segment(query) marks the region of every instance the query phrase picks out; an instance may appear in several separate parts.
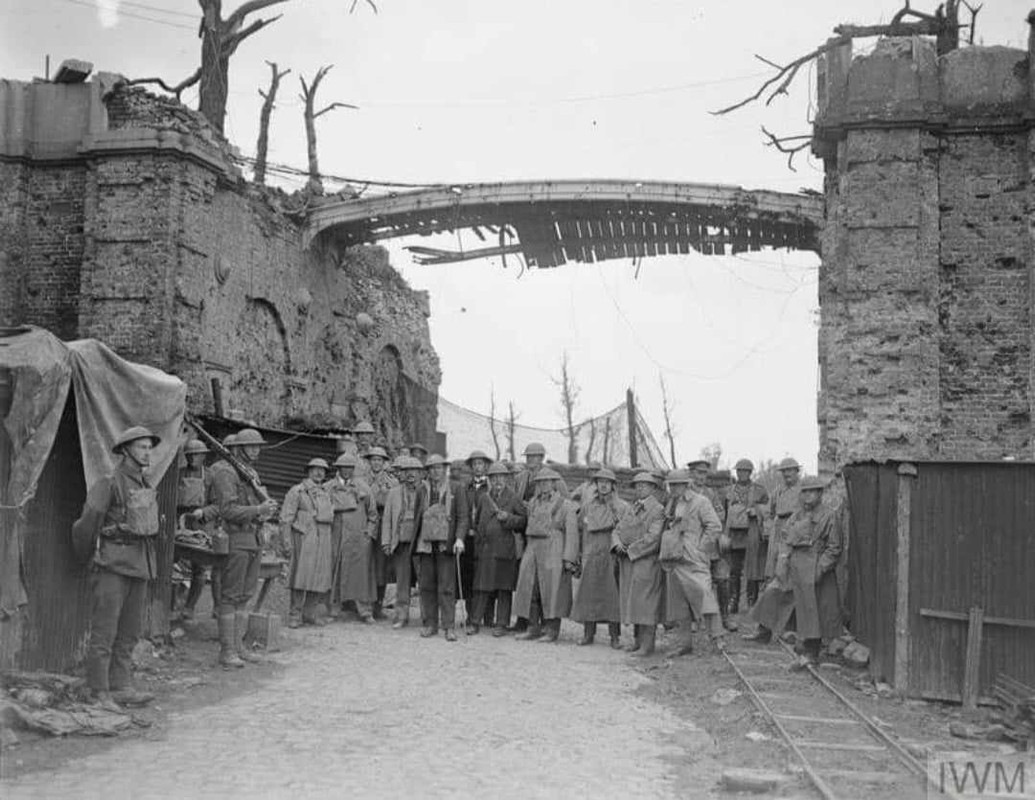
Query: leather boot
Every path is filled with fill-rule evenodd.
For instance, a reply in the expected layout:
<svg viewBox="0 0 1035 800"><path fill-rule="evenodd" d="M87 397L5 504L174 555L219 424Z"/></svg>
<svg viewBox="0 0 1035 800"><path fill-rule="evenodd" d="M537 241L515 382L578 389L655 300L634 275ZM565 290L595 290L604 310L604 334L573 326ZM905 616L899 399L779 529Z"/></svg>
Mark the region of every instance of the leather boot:
<svg viewBox="0 0 1035 800"><path fill-rule="evenodd" d="M530 642L533 640L542 638L542 627L537 621L533 622L530 620L524 633L520 633L513 638L515 639L519 639L525 642Z"/></svg>
<svg viewBox="0 0 1035 800"><path fill-rule="evenodd" d="M111 696L114 701L121 706L137 707L145 705L154 700L155 694L148 692L129 687L111 691Z"/></svg>
<svg viewBox="0 0 1035 800"><path fill-rule="evenodd" d="M237 654L242 661L250 663L262 663L266 660L259 655L252 652L250 648L245 644L244 639L247 633L248 621L248 613L239 613L235 615L235 638L234 638Z"/></svg>
<svg viewBox="0 0 1035 800"><path fill-rule="evenodd" d="M245 664L238 654L234 641L236 624L236 615L232 612L228 614L220 614L218 618L218 628L220 645L219 662L225 669L234 668L242 668Z"/></svg>
<svg viewBox="0 0 1035 800"><path fill-rule="evenodd" d="M560 620L559 618L546 620L544 626L544 636L539 640L542 642L549 643L553 643L557 641L559 636Z"/></svg>
<svg viewBox="0 0 1035 800"><path fill-rule="evenodd" d="M620 649L621 647L620 639L621 629L619 623L608 623L608 630L610 641L610 647L613 649Z"/></svg>
<svg viewBox="0 0 1035 800"><path fill-rule="evenodd" d="M753 608L757 601L759 592L759 586L760 582L756 580L748 580L747 585L746 603L748 609Z"/></svg>
<svg viewBox="0 0 1035 800"><path fill-rule="evenodd" d="M383 603L386 586L376 586L376 599L372 605L372 611L371 615L374 620L382 620L386 618L386 616L383 611Z"/></svg>
<svg viewBox="0 0 1035 800"><path fill-rule="evenodd" d="M640 649L635 653L635 657L648 657L654 654L655 650L656 630L656 625L643 625L641 628Z"/></svg>
<svg viewBox="0 0 1035 800"><path fill-rule="evenodd" d="M729 607L728 614L733 615L739 613L739 608L741 588L741 574L731 575L728 581L729 590L728 588Z"/></svg>
<svg viewBox="0 0 1035 800"><path fill-rule="evenodd" d="M730 581L727 579L716 580L716 590L717 598L720 609L721 622L724 628L729 631L734 631L738 630L738 626L736 622L730 618L730 608L731 604L730 595Z"/></svg>
<svg viewBox="0 0 1035 800"><path fill-rule="evenodd" d="M596 623L590 622L585 622L583 625L584 630L583 637L576 643L580 646L592 645L595 639Z"/></svg>
<svg viewBox="0 0 1035 800"><path fill-rule="evenodd" d="M634 627L634 639L632 644L625 647L625 652L634 653L640 650L641 646L641 635L643 626L636 624Z"/></svg>

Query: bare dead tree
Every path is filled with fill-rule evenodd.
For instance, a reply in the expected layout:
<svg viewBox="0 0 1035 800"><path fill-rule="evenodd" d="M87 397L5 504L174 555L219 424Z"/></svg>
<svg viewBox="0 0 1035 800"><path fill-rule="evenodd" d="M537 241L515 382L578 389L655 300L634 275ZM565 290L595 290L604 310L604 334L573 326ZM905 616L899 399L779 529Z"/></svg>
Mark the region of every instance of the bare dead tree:
<svg viewBox="0 0 1035 800"><path fill-rule="evenodd" d="M280 80L292 71L288 69L279 71L277 63L269 61L265 62L271 67L271 82L267 91L257 90L263 98L263 103L260 114L260 126L256 150L256 158L254 170L254 182L264 184L268 151L268 137L271 115L274 108L276 95L279 87Z"/></svg>
<svg viewBox="0 0 1035 800"><path fill-rule="evenodd" d="M862 26L843 24L832 29L836 36L814 50L784 65L779 64L757 54L755 58L776 69L777 73L768 79L750 96L730 106L714 111L713 115L724 115L760 99L769 92L764 104L768 106L778 95L787 95L789 87L801 68L822 54L851 43L852 39L879 36L901 37L923 35L934 35L937 40L936 53L940 56L959 47L959 30L970 28L970 41L973 42L976 17L982 6L973 7L964 1L963 5L971 12L971 23L959 24L959 10L960 0L946 0L932 15L912 9L907 0L905 6L897 12L889 24ZM905 21L908 17L917 21Z"/></svg>
<svg viewBox="0 0 1035 800"><path fill-rule="evenodd" d="M806 149L811 145L812 135L808 134L791 136L779 137L772 133L763 126L761 128L762 132L767 138L766 147L773 147L782 153L788 154L788 158L787 165L790 170L796 172L796 168L793 165L793 158L799 152ZM789 145L788 142L797 142L799 144Z"/></svg>
<svg viewBox="0 0 1035 800"><path fill-rule="evenodd" d="M501 456L501 451L500 444L496 428L496 403L494 390L492 390L490 397L490 412L489 423L490 431L495 451L495 460L500 460Z"/></svg>
<svg viewBox="0 0 1035 800"><path fill-rule="evenodd" d="M673 469L677 468L677 464L674 441L674 436L675 432L671 420L672 405L669 400L667 393L667 389L663 374L659 373L659 379L662 397L663 409L663 415L665 427L665 436L668 440L670 451L670 459Z"/></svg>
<svg viewBox="0 0 1035 800"><path fill-rule="evenodd" d="M605 426L602 451L602 463L606 466L609 462L610 450L612 434L611 427L611 417L607 416L605 419Z"/></svg>
<svg viewBox="0 0 1035 800"><path fill-rule="evenodd" d="M224 132L226 109L229 91L229 62L241 42L279 19L282 15L255 20L246 25L247 17L271 6L285 3L289 0L248 0L223 19L222 0L197 0L202 12L198 33L202 41L201 66L189 77L179 84L170 85L160 78L131 79L128 84L155 84L174 95L178 101L184 89L199 83L199 111L220 134ZM359 0L352 0L348 13L354 12ZM377 6L374 0L365 1L377 14Z"/></svg>
<svg viewBox="0 0 1035 800"><path fill-rule="evenodd" d="M309 178L307 188L315 194L322 194L323 187L318 164L316 130L315 121L321 116L337 108L349 108L356 109L357 106L339 102L333 102L319 111L315 111L315 97L320 83L334 65L320 67L309 86L304 77L300 76L302 92L299 96L305 103L304 113L307 142Z"/></svg>
<svg viewBox="0 0 1035 800"><path fill-rule="evenodd" d="M597 432L597 426L595 420L592 418L588 418L583 424L583 426L588 425L589 427L589 439L585 455L585 460L587 464L592 460L592 455Z"/></svg>
<svg viewBox="0 0 1035 800"><path fill-rule="evenodd" d="M510 401L508 405L508 415L506 423L506 432L508 456L510 461L516 461L515 448L515 441L516 421L519 415L516 414L513 401Z"/></svg>
<svg viewBox="0 0 1035 800"><path fill-rule="evenodd" d="M566 434L568 438L568 464L574 464L577 460L577 450L576 445L578 432L581 426L576 426L574 419L575 410L581 390L575 383L570 375L568 353L564 351L562 357L560 378L551 379L560 390L561 394L561 403L566 423Z"/></svg>

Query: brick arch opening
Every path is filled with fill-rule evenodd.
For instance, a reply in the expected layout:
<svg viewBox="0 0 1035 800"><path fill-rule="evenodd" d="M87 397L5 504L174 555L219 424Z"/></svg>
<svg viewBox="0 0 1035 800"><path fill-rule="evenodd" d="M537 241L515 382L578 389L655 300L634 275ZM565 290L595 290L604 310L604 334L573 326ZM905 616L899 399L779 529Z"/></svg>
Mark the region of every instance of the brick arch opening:
<svg viewBox="0 0 1035 800"><path fill-rule="evenodd" d="M402 359L400 352L394 345L388 344L381 348L374 366L373 383L373 401L374 423L383 437L389 437L391 431L401 429L403 437L412 437L411 404ZM394 445L400 445L408 442L390 442Z"/></svg>
<svg viewBox="0 0 1035 800"><path fill-rule="evenodd" d="M286 414L291 395L287 380L293 373L292 360L287 330L280 312L273 303L263 298L249 298L242 314L235 334L239 344L237 362L234 366L233 388L238 391L263 392L278 398L282 413Z"/></svg>

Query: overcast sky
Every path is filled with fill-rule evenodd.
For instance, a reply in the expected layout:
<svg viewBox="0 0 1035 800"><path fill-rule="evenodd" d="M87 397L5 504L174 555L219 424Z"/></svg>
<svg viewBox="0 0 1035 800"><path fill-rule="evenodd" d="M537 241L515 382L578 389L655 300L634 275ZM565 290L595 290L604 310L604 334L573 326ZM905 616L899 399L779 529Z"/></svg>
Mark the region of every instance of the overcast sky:
<svg viewBox="0 0 1035 800"><path fill-rule="evenodd" d="M379 0L377 15L361 0L350 16L350 0L292 0L267 12L284 17L242 44L232 62L227 136L247 155L254 154L260 98L256 90L268 83L267 59L290 68L271 127L271 161L305 167L305 144L297 79L331 63L319 100L350 102L361 109L333 111L319 119L320 168L336 176L416 183L576 178L612 178L721 183L786 191L822 188L822 164L798 157L791 173L784 157L763 146L760 124L784 136L809 132L814 71L804 69L789 96L718 118L708 112L750 94L769 73L755 54L783 63L818 46L843 22L871 24L889 20L902 3L822 0L749 1L485 0ZM814 470L817 447L817 255L773 250L739 257L672 256L643 260L638 273L628 260L528 272L491 260L436 267L415 266L399 244L392 244L393 262L413 286L432 292L431 333L443 366L442 396L485 413L493 389L500 404L513 400L524 424L561 427L558 393L551 383L565 350L581 392L578 415L582 418L609 410L631 385L660 443L663 431L659 378L663 375L674 407L677 459L684 462L712 442L722 443L726 460L795 457ZM0 77L26 80L43 73L45 56L91 60L97 69L178 82L198 66L197 5L193 0L5 0L0 8ZM1028 1L988 0L978 19L977 42L1026 47ZM916 1L914 7L932 11L936 3ZM183 98L196 107L196 90Z"/></svg>

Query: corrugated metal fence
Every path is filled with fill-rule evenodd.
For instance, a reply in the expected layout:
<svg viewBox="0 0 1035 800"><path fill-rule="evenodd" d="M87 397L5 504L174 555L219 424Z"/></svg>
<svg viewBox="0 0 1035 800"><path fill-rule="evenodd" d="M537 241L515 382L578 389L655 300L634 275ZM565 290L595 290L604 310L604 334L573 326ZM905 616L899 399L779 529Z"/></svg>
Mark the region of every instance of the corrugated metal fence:
<svg viewBox="0 0 1035 800"><path fill-rule="evenodd" d="M919 462L915 464L857 464L846 467L853 536L850 564L852 628L872 649L874 670L912 696L949 700L966 700L967 631L980 631L981 643L970 686L973 695L986 695L1000 671L1029 684L1035 680L1035 463Z"/></svg>

